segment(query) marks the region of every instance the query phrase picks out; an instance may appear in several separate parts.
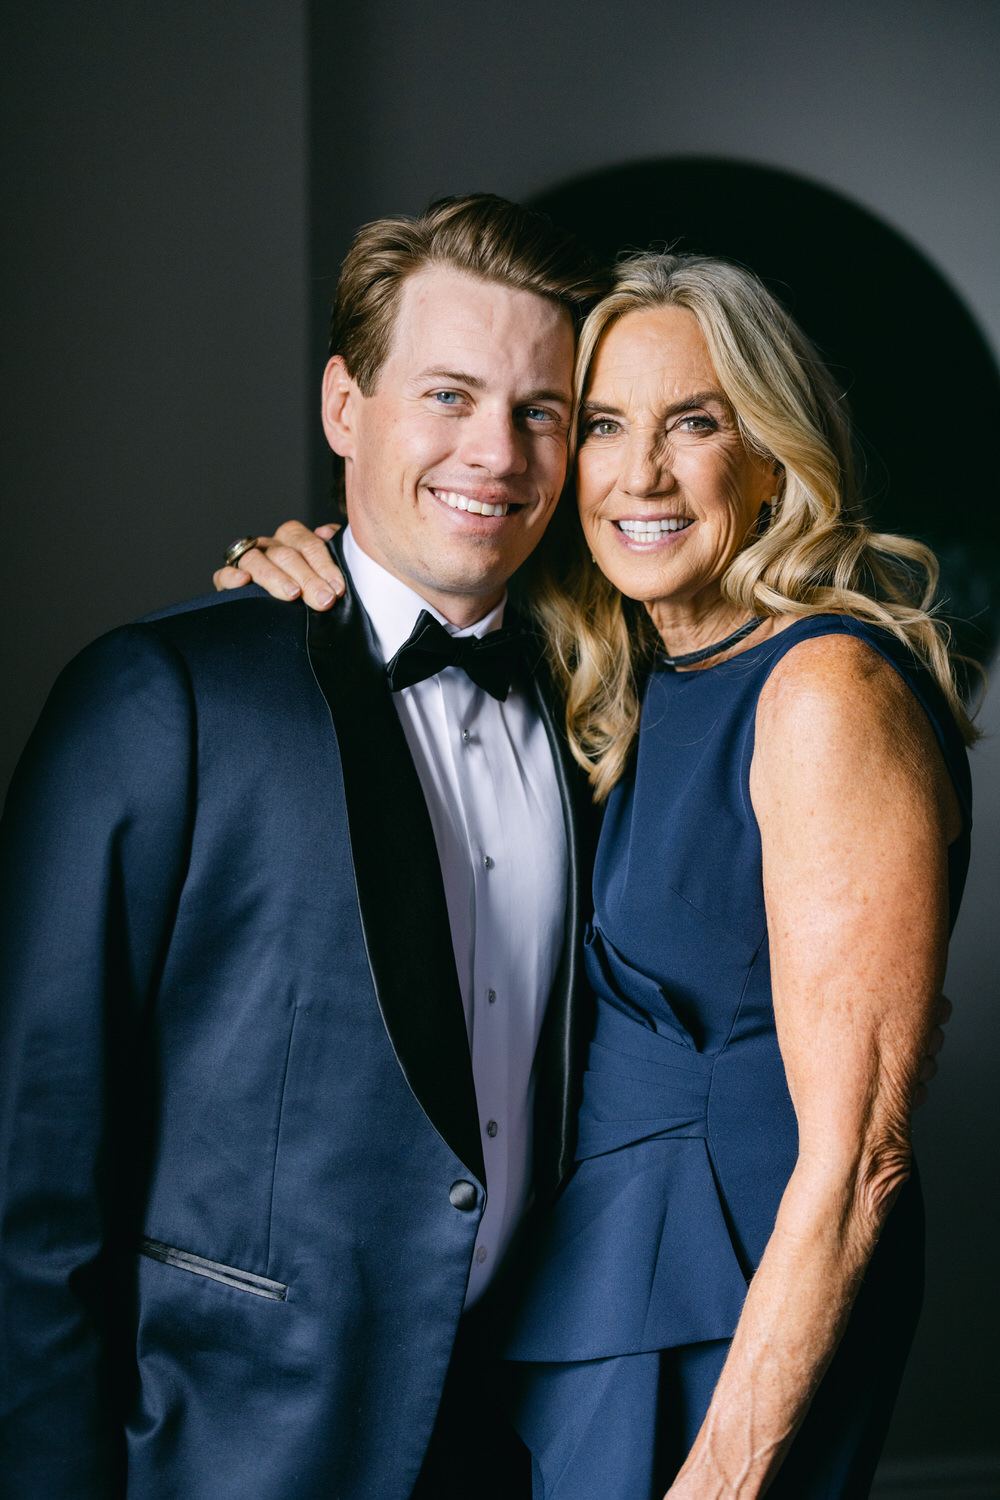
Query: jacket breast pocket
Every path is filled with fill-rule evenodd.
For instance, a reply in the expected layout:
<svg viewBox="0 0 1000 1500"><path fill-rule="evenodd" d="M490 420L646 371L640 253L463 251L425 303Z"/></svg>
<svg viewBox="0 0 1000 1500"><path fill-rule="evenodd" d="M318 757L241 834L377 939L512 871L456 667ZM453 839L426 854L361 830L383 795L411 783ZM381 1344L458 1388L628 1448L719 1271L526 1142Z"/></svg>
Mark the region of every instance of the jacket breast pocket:
<svg viewBox="0 0 1000 1500"><path fill-rule="evenodd" d="M138 1244L140 1254L162 1263L221 1283L267 1299L285 1301L287 1293L286 1285L245 1270L213 1261L151 1238L143 1237Z"/></svg>

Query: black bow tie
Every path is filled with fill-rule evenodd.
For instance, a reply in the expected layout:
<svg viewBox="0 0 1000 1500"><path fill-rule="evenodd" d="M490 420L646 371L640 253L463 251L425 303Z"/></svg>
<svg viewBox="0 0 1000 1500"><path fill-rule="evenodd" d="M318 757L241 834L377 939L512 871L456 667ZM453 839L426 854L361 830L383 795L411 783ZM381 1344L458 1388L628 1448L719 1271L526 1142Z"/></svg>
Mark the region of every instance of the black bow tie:
<svg viewBox="0 0 1000 1500"><path fill-rule="evenodd" d="M396 692L427 679L449 666L457 666L464 670L473 682L499 701L505 700L521 658L522 630L506 629L489 632L482 636L454 637L424 609L420 614L411 635L385 667L390 691Z"/></svg>

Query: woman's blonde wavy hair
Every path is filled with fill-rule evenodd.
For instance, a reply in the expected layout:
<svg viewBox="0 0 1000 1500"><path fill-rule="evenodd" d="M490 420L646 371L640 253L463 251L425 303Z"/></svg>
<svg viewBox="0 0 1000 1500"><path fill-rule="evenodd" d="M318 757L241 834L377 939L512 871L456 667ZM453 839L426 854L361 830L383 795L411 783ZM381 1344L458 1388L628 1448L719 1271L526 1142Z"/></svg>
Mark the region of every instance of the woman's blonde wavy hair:
<svg viewBox="0 0 1000 1500"><path fill-rule="evenodd" d="M782 465L783 476L777 501L719 580L724 598L749 615L842 613L882 626L907 645L938 681L967 743L977 736L964 706L949 653L950 630L929 613L939 569L931 549L913 539L869 531L858 511L850 430L843 396L804 333L755 276L737 265L704 256L646 253L620 260L612 289L588 316L581 330L575 374L577 403L582 399L598 341L615 321L632 311L668 306L688 309L699 323L720 383L747 447ZM604 799L625 770L638 728L642 687L659 640L643 606L624 597L592 563L571 497L566 498L537 555L532 606L544 629L550 663L566 695L566 725L573 754L588 773L598 802Z"/></svg>

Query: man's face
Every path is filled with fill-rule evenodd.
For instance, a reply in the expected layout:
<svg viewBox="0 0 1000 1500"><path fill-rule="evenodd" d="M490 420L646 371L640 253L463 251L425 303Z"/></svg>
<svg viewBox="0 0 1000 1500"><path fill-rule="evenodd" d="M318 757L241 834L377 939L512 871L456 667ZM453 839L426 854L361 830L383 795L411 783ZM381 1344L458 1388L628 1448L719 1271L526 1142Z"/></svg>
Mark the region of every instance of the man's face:
<svg viewBox="0 0 1000 1500"><path fill-rule="evenodd" d="M346 459L347 509L352 532L364 551L461 627L481 618L501 597L508 578L537 545L558 499L566 475L574 336L569 312L545 298L440 266L424 269L404 282L391 347L372 396L364 397L336 358L329 363L324 384L324 420L330 445Z"/></svg>

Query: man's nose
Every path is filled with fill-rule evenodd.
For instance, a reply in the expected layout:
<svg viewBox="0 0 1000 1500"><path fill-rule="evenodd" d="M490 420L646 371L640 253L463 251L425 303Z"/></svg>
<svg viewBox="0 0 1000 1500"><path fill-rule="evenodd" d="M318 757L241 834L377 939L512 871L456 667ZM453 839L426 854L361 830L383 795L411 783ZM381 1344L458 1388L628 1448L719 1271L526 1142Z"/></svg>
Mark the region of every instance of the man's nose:
<svg viewBox="0 0 1000 1500"><path fill-rule="evenodd" d="M485 469L494 477L523 473L527 467L527 456L524 435L518 426L514 413L482 409L469 418L464 430L461 457L469 466Z"/></svg>

